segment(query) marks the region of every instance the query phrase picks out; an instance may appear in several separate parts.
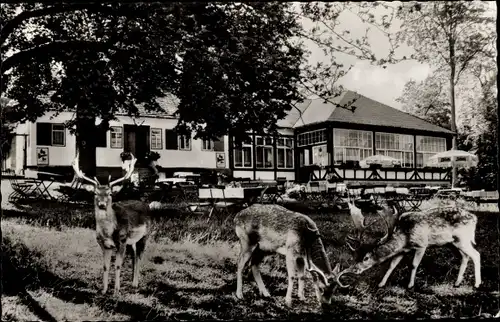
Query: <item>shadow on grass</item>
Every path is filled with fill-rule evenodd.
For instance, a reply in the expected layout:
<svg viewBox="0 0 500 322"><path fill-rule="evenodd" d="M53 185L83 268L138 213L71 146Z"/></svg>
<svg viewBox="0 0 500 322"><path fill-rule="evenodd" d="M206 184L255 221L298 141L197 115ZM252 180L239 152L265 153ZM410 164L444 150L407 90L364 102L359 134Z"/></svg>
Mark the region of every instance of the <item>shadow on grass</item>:
<svg viewBox="0 0 500 322"><path fill-rule="evenodd" d="M22 287L19 282L14 282L20 278L24 281L27 289L32 290L44 289L60 299L64 301L76 304L85 304L94 305L107 312L115 312L130 316L134 320L145 320L166 319L164 313L149 306L117 300L108 295L102 295L84 290L93 287L82 281L77 279L63 279L47 270L47 268L40 264L42 255L28 249L24 245L18 244L13 244L9 239L4 237L2 240L2 258L3 263L2 276L3 291L5 295L12 295L17 294L22 291Z"/></svg>

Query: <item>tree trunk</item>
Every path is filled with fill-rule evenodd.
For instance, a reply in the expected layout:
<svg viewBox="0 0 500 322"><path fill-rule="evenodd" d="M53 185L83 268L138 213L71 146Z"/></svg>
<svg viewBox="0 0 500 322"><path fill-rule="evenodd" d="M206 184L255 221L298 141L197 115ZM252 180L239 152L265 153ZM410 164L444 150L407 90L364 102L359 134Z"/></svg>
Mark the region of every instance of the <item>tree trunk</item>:
<svg viewBox="0 0 500 322"><path fill-rule="evenodd" d="M95 124L96 117L90 114L86 105L83 104L78 106L77 111L76 136L77 148L79 152L79 160L80 168L87 177L93 178L96 174L96 137L95 133L97 128Z"/></svg>
<svg viewBox="0 0 500 322"><path fill-rule="evenodd" d="M456 118L455 85L456 66L455 53L454 40L452 36L450 36L449 41L450 68L450 92L451 114L451 129L453 133L452 144L452 149L457 149L457 135ZM456 166L452 163L452 188L454 188L456 184L457 178L457 171Z"/></svg>

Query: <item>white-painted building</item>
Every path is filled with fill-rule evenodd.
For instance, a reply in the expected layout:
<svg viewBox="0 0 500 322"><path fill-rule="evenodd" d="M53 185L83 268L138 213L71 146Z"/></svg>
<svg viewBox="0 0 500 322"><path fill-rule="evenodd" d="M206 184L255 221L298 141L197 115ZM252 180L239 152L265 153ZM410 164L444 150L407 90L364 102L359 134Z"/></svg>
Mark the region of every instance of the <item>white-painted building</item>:
<svg viewBox="0 0 500 322"><path fill-rule="evenodd" d="M110 122L110 129L105 133L97 133L97 168L109 172L121 166L120 152L130 151L138 158L150 151L157 151L161 156L157 163L164 173L178 171L226 170L237 178L248 178L254 180L274 180L278 178L301 181L330 178L351 183L430 184L447 184L451 178L447 169L434 169L426 166L426 160L433 154L447 150L451 147L452 132L416 117L352 92L347 91L336 99L340 105L349 104L356 108L352 111L318 100L306 100L290 111L285 119L278 121L279 133L275 136L261 136L250 133L250 141L238 147L231 136L225 136L216 141L197 140L178 134L173 130L177 123L174 113L176 105L169 99L159 104L168 112L162 115L149 115L142 113L143 117L135 118L119 114L116 121ZM75 116L71 111L58 114L48 113L33 123L29 122L18 126L12 150L3 167L22 175L24 169L50 169L66 167L68 171L75 156L76 139L62 124ZM384 155L400 160L400 165L394 168L378 169L360 167L360 161L375 155Z"/></svg>

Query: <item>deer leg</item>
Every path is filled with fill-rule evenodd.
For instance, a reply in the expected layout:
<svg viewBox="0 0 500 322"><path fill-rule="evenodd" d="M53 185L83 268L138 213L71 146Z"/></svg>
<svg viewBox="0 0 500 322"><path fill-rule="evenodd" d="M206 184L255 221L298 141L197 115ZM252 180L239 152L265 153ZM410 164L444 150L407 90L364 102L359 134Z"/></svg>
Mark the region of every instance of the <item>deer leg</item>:
<svg viewBox="0 0 500 322"><path fill-rule="evenodd" d="M257 248L253 251L251 258L251 263L252 273L261 295L264 297L270 297L270 294L266 288L263 282L259 268L259 264L263 261L264 255L262 251Z"/></svg>
<svg viewBox="0 0 500 322"><path fill-rule="evenodd" d="M291 307L292 301L292 295L294 284L295 272L296 272L294 256L293 255L293 251L289 249L286 255L286 264L288 276L288 283L287 292L285 298L285 302L288 307Z"/></svg>
<svg viewBox="0 0 500 322"><path fill-rule="evenodd" d="M108 249L103 247L105 246L101 244L101 245L103 252L103 287L102 294L104 294L107 292L109 281L109 274L111 263L112 251L113 253L112 249Z"/></svg>
<svg viewBox="0 0 500 322"><path fill-rule="evenodd" d="M462 283L464 274L469 260L469 256L466 255L463 251L459 249L459 251L462 257L461 264L459 270L458 276L454 286L457 287Z"/></svg>
<svg viewBox="0 0 500 322"><path fill-rule="evenodd" d="M133 267L133 276L132 287L136 288L138 287L139 277L139 271L143 253L144 253L146 241L146 237L143 237L143 238L133 245L134 252Z"/></svg>
<svg viewBox="0 0 500 322"><path fill-rule="evenodd" d="M125 258L126 244L124 243L120 243L118 249L116 253L115 264L115 277L114 296L118 295L120 288L120 281L121 269L123 262L124 256Z"/></svg>
<svg viewBox="0 0 500 322"><path fill-rule="evenodd" d="M414 285L416 274L416 272L421 261L425 252L426 248L417 248L415 252L414 258L412 264L412 268L409 285L408 284L408 288L412 288Z"/></svg>
<svg viewBox="0 0 500 322"><path fill-rule="evenodd" d="M304 290L304 283L305 267L305 263L303 258L298 258L296 262L296 266L298 282L298 296L301 301L305 301Z"/></svg>
<svg viewBox="0 0 500 322"><path fill-rule="evenodd" d="M480 261L480 255L478 251L474 248L470 242L464 242L457 246L462 251L468 256L471 258L474 264L475 284L474 286L477 288L479 287L482 281L481 282Z"/></svg>
<svg viewBox="0 0 500 322"><path fill-rule="evenodd" d="M404 256L404 254L399 254L401 255L396 255L392 260L389 267L384 276L382 280L378 285L378 287L382 287L386 284L388 279L394 270L400 262Z"/></svg>
<svg viewBox="0 0 500 322"><path fill-rule="evenodd" d="M242 287L243 279L243 271L245 267L245 266L250 259L252 255L253 250L255 249L256 245L252 246L248 245L247 243L242 241L237 270L237 287L236 294L237 298L242 299L243 299Z"/></svg>

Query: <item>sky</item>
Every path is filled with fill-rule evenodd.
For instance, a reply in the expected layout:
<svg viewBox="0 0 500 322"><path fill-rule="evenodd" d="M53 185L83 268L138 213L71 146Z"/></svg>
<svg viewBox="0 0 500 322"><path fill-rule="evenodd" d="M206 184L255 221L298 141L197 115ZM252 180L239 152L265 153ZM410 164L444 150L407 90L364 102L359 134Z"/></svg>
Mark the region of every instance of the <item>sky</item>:
<svg viewBox="0 0 500 322"><path fill-rule="evenodd" d="M406 61L392 65L388 65L386 69L379 66L375 66L367 61L362 61L352 57L339 55L336 60L344 64L349 64L354 66L349 73L341 79L338 84L350 89L370 98L393 107L400 109L402 105L395 100L401 96L406 83L412 79L418 81L424 80L432 71L431 65L426 64L422 64L415 61ZM365 32L367 25L363 23L353 14L349 12L344 12L339 17L339 30L348 29L353 36L362 36ZM382 55L386 54L389 47L388 42L385 35L378 31L372 29L369 34L369 41L376 55L378 54ZM310 41L304 41L312 53L309 58L309 62L314 64L319 61L324 61L330 59L325 56L320 48ZM396 50L396 56L409 55L414 51L410 48L406 46ZM314 25L311 21L306 20L302 20L303 26L308 29ZM384 9L378 8L373 11L376 16L384 13ZM399 27L398 22L394 21L391 31L397 31ZM496 3L493 1L489 1L492 9L496 13ZM399 2L392 2L393 7L399 5Z"/></svg>

